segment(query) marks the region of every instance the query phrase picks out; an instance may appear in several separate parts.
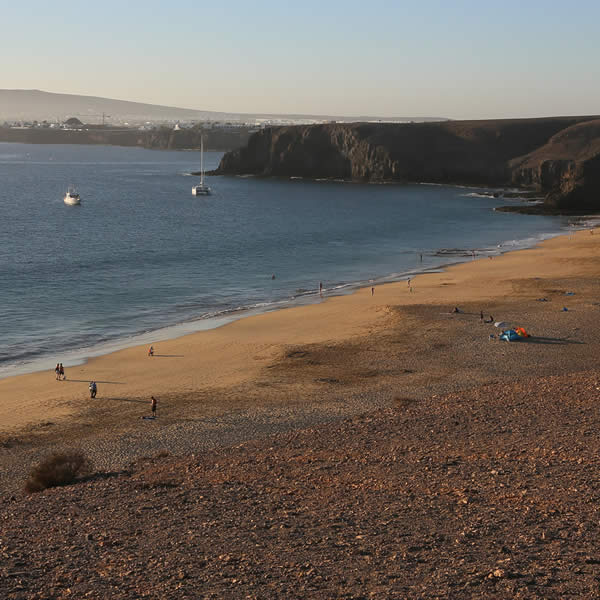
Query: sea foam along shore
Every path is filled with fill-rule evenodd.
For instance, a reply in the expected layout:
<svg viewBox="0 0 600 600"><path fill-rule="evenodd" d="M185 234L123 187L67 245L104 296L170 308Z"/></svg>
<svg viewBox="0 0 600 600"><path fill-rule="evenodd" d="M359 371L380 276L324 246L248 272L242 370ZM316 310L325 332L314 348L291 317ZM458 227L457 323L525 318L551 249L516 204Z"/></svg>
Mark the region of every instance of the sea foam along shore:
<svg viewBox="0 0 600 600"><path fill-rule="evenodd" d="M538 247L456 265L443 272L420 275L412 280L412 294L403 282L378 286L373 297L368 287L353 294L329 299L322 303L276 311L239 320L219 328L164 341L156 345L157 357L149 360L144 347L137 346L92 359L88 363L69 369L67 382L55 382L52 371L0 379L0 402L3 414L2 431L13 431L45 421L53 421L78 414L84 409L88 381L100 381L100 398L137 399L166 393L172 397L193 391L225 389L237 385L252 386L264 370L291 347L325 343L332 344L362 338L384 324L392 306L435 305L451 307L465 303L486 303L514 297L516 279L567 279L575 274L597 276L600 238L586 230L544 241ZM526 290L517 293L532 294Z"/></svg>

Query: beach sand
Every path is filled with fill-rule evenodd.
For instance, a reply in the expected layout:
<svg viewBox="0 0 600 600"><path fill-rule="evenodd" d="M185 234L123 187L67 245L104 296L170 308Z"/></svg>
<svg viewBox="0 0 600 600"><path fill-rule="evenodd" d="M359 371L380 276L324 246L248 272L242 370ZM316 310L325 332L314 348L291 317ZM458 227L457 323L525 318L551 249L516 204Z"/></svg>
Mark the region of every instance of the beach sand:
<svg viewBox="0 0 600 600"><path fill-rule="evenodd" d="M0 380L0 449L6 474L13 464L25 464L47 448L78 443L91 452L103 468L114 468L138 454L164 448L179 454L256 437L275 431L304 426L392 405L398 397L420 398L532 375L551 375L595 368L600 352L598 318L600 311L600 236L585 230L547 240L535 248L474 260L447 268L444 272L425 274L412 278L411 291L403 281L360 290L351 295L329 298L317 304L290 308L243 319L222 327L154 344L155 357L147 357L147 346L129 348L67 369L67 381L55 381L53 370ZM525 327L534 336L525 342L509 344L488 337L500 333L493 325L480 323L480 310L487 317ZM150 395L158 398L158 419L151 423L140 418L150 414ZM89 400L88 381L98 381L98 398ZM455 305L462 311L453 315Z"/></svg>

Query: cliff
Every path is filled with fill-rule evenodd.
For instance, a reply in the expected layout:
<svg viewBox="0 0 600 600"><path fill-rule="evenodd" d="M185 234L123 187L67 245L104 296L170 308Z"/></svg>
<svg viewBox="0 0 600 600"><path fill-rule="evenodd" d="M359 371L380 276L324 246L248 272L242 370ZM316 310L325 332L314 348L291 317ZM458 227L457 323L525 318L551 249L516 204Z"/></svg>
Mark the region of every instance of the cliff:
<svg viewBox="0 0 600 600"><path fill-rule="evenodd" d="M600 119L576 124L563 130L551 137L547 143L527 155L513 159L509 164L513 184L523 186L532 186L546 194L546 204L557 209L580 210L598 210L600 206Z"/></svg>
<svg viewBox="0 0 600 600"><path fill-rule="evenodd" d="M455 183L490 185L526 185L546 193L550 206L568 208L576 205L600 209L600 197L592 192L599 168L597 147L600 142L598 117L558 117L554 118L395 124L367 123L278 127L260 131L251 136L246 146L226 154L215 174L250 174L262 176L292 176L312 178L341 178L347 180Z"/></svg>

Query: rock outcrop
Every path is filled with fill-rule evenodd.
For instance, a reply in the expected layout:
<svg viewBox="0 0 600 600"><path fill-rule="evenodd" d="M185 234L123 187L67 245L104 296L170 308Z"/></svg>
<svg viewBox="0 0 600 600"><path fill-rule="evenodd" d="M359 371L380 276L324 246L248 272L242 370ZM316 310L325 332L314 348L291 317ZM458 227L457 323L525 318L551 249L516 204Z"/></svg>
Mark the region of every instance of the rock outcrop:
<svg viewBox="0 0 600 600"><path fill-rule="evenodd" d="M549 206L565 208L575 207L600 208L600 197L592 191L598 178L598 147L600 143L600 120L596 117L559 117L555 118L396 124L366 123L276 127L263 130L251 136L246 146L226 154L215 173L316 178L339 178L347 180L451 183L530 186L547 194Z"/></svg>
<svg viewBox="0 0 600 600"><path fill-rule="evenodd" d="M514 184L535 187L546 194L546 204L557 209L580 210L598 210L600 206L600 119L576 124L563 130L551 137L548 143L528 154L510 161L511 178Z"/></svg>

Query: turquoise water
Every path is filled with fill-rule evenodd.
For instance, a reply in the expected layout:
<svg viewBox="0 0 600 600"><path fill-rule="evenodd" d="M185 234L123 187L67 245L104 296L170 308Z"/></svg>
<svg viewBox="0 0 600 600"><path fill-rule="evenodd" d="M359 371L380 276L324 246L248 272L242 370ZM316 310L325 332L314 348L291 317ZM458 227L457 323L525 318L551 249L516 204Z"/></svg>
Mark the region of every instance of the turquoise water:
<svg viewBox="0 0 600 600"><path fill-rule="evenodd" d="M198 179L188 174L199 166L199 153L156 151L119 147L0 144L0 377L53 366L59 360L66 364L122 346L216 325L252 310L268 310L298 302L318 301L319 281L328 293L340 293L367 282L394 279L453 262L530 245L569 226L562 217L526 216L493 211L494 207L507 201L477 195L480 190L429 185L375 185L271 179L207 177L214 195L194 198L190 189ZM80 207L65 206L62 199L70 183L77 185L83 201ZM222 154L205 152L206 169L215 168Z"/></svg>

